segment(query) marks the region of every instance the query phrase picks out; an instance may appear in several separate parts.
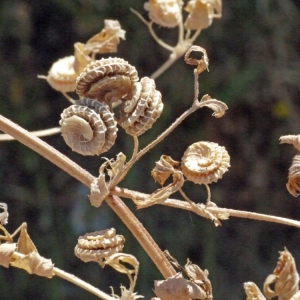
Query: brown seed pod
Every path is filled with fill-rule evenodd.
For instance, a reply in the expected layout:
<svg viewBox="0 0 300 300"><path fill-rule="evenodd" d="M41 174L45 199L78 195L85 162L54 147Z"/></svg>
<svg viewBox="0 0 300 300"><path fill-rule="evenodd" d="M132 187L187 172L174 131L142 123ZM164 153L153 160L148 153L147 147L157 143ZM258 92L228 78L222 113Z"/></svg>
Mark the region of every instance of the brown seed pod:
<svg viewBox="0 0 300 300"><path fill-rule="evenodd" d="M149 11L149 18L154 22L159 25L166 27L172 28L176 26L178 26L182 19L182 11L183 1L181 0L149 0L149 2L146 2L144 5L145 10Z"/></svg>
<svg viewBox="0 0 300 300"><path fill-rule="evenodd" d="M108 106L93 99L82 99L77 101L72 105L63 111L60 122L62 135L67 145L71 147L72 150L83 155L99 155L109 150L115 142L117 130L117 125L113 113L109 110Z"/></svg>
<svg viewBox="0 0 300 300"><path fill-rule="evenodd" d="M226 151L225 147L220 146L216 143L210 142L198 142L189 146L183 155L181 165L182 171L186 178L191 181L197 184L209 184L218 180L222 178L223 174L227 171L230 166L230 158L227 151Z"/></svg>
<svg viewBox="0 0 300 300"><path fill-rule="evenodd" d="M138 80L137 70L126 61L120 58L111 58L103 59L91 62L84 70L77 79L77 83L76 92L80 97L95 98L101 102L105 102L110 105L115 101L119 100L131 92L132 84Z"/></svg>
<svg viewBox="0 0 300 300"><path fill-rule="evenodd" d="M123 104L120 115L120 120L119 124L125 129L127 133L131 135L138 136L142 134L147 130L151 128L154 122L158 119L162 112L163 108L163 104L161 100L161 94L156 88L154 80L147 77L143 77L140 82L134 83L131 94L126 97L128 99Z"/></svg>
<svg viewBox="0 0 300 300"><path fill-rule="evenodd" d="M121 252L124 246L125 238L121 235L116 235L116 230L113 228L108 229L85 234L84 236L80 236L77 244L74 250L75 255L83 261L88 262L92 261L97 262L102 266L104 266L105 259L116 253Z"/></svg>

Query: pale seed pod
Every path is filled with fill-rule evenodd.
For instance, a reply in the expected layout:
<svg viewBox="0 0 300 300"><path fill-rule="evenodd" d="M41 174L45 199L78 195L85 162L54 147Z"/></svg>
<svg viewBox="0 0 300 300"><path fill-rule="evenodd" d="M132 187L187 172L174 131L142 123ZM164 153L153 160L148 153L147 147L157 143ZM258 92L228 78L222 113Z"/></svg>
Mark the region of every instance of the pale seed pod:
<svg viewBox="0 0 300 300"><path fill-rule="evenodd" d="M147 130L151 128L153 124L160 116L162 112L163 108L163 104L161 98L161 94L156 88L154 80L147 77L143 77L140 82L134 83L131 94L126 97L128 99L123 104L120 115L120 120L119 124L125 129L127 133L134 136L138 136L142 134Z"/></svg>
<svg viewBox="0 0 300 300"><path fill-rule="evenodd" d="M56 90L65 93L75 91L77 75L74 69L75 56L69 56L58 60L57 62L53 63L53 64L50 69L47 77L42 76L38 76L41 78L45 78L51 87Z"/></svg>
<svg viewBox="0 0 300 300"><path fill-rule="evenodd" d="M149 2L146 2L144 5L145 10L149 11L149 18L154 22L159 25L166 27L172 28L178 26L182 19L182 11L183 1L181 0L149 0Z"/></svg>
<svg viewBox="0 0 300 300"><path fill-rule="evenodd" d="M65 109L61 115L61 119L60 122L62 135L67 145L72 148L73 151L83 155L99 155L109 150L113 145L115 141L117 132L117 124L114 118L114 114L109 110L108 106L93 99L82 99L75 102L75 104Z"/></svg>
<svg viewBox="0 0 300 300"><path fill-rule="evenodd" d="M79 237L78 242L74 250L75 255L83 261L88 262L92 261L97 262L102 266L106 265L105 264L105 259L109 258L111 255L122 251L125 243L125 238L121 235L116 235L116 230L113 228L89 233Z"/></svg>
<svg viewBox="0 0 300 300"><path fill-rule="evenodd" d="M230 165L230 157L228 153L224 147L220 146L216 143L210 142L198 142L189 146L185 152L182 158L181 165L182 171L186 178L191 181L197 184L209 184L213 182L217 182L220 178L221 179L224 173L227 172Z"/></svg>
<svg viewBox="0 0 300 300"><path fill-rule="evenodd" d="M295 197L299 196L300 192L300 154L296 154L298 155L294 156L291 166L289 169L289 172L288 181L286 185L287 189L291 195L292 195Z"/></svg>
<svg viewBox="0 0 300 300"><path fill-rule="evenodd" d="M138 80L137 70L126 61L120 58L105 58L91 62L84 70L77 79L76 93L81 97L94 98L101 102L105 102L110 105L114 102L119 100L131 92L132 84Z"/></svg>

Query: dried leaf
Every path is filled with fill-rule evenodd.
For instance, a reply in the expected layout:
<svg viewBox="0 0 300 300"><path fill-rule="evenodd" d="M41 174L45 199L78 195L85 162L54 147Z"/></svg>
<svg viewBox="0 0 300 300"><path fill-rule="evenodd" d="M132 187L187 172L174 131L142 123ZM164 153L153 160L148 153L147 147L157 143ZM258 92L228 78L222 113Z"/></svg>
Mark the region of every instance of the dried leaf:
<svg viewBox="0 0 300 300"><path fill-rule="evenodd" d="M123 168L125 164L126 160L126 157L121 151L118 155L117 153L116 159L110 159L103 157L101 158L108 160L103 164L102 164L99 170L101 174L101 169L103 173L105 168L108 174L111 179L115 177Z"/></svg>
<svg viewBox="0 0 300 300"><path fill-rule="evenodd" d="M26 223L22 223L26 225L22 227L21 228L20 235L17 244L17 251L21 253L26 255L31 253L32 252L37 251L37 250L27 231L27 227Z"/></svg>
<svg viewBox="0 0 300 300"><path fill-rule="evenodd" d="M100 207L104 199L109 195L109 191L105 180L105 175L100 173L99 177L94 180L91 185L91 194L88 196L90 200L91 205L95 207Z"/></svg>
<svg viewBox="0 0 300 300"><path fill-rule="evenodd" d="M74 57L75 55L74 68L75 72L79 75L84 69L92 60L90 56L85 52L85 44L77 42L77 43L74 44Z"/></svg>
<svg viewBox="0 0 300 300"><path fill-rule="evenodd" d="M196 73L199 74L203 72L203 71L207 69L208 70L209 61L206 50L203 48L199 46L194 45L189 48L184 57L185 62L188 64L192 65L196 65L197 67L195 70ZM202 59L198 60L194 58L190 58L190 55L192 51L198 52L202 52L203 54L203 55Z"/></svg>
<svg viewBox="0 0 300 300"><path fill-rule="evenodd" d="M246 295L247 296L246 300L266 300L266 299L263 294L262 294L260 290L255 283L251 282L246 282L245 284L244 282L244 287Z"/></svg>
<svg viewBox="0 0 300 300"><path fill-rule="evenodd" d="M9 214L8 211L8 207L6 203L0 203L0 209L3 209L3 212L0 213L0 224L5 225L8 223L8 218Z"/></svg>
<svg viewBox="0 0 300 300"><path fill-rule="evenodd" d="M101 53L108 53L117 52L117 47L120 41L120 38L124 40L125 40L125 31L122 29L120 24L118 20L104 20L104 29L99 33L95 35L86 42L85 47L85 51L88 53L94 53L92 54Z"/></svg>
<svg viewBox="0 0 300 300"><path fill-rule="evenodd" d="M162 202L168 198L169 196L177 191L182 187L184 183L184 179L183 175L181 171L174 171L173 176L173 182L166 186L160 189L158 189L147 198L142 200L137 199L133 199L133 200L137 206L138 209L143 208Z"/></svg>
<svg viewBox="0 0 300 300"><path fill-rule="evenodd" d="M8 268L10 263L12 259L13 252L16 250L17 244L15 243L2 243L4 244L0 244L0 265L4 267Z"/></svg>
<svg viewBox="0 0 300 300"><path fill-rule="evenodd" d="M162 186L166 180L171 176L180 165L180 162L176 161L174 161L171 157L163 154L158 162L157 161L155 167L151 172L151 174L155 181L158 181Z"/></svg>
<svg viewBox="0 0 300 300"><path fill-rule="evenodd" d="M267 298L272 298L278 296L278 300L289 300L293 295L297 293L299 289L298 285L299 281L299 275L297 271L295 261L293 257L289 251L286 248L284 251L280 252L280 256L277 265L272 274L267 277L264 283L264 293Z"/></svg>
<svg viewBox="0 0 300 300"><path fill-rule="evenodd" d="M12 266L20 268L25 270L30 274L35 274L37 275L46 277L51 278L53 277L53 269L54 265L51 260L52 259L47 259L39 255L38 251L34 251L29 254L12 262L11 263Z"/></svg>
<svg viewBox="0 0 300 300"><path fill-rule="evenodd" d="M224 102L214 99L210 99L212 98L208 95L204 95L201 100L200 103L200 107L204 107L205 106L211 108L214 112L212 115L217 118L221 118L225 113L225 112L228 108L228 107Z"/></svg>

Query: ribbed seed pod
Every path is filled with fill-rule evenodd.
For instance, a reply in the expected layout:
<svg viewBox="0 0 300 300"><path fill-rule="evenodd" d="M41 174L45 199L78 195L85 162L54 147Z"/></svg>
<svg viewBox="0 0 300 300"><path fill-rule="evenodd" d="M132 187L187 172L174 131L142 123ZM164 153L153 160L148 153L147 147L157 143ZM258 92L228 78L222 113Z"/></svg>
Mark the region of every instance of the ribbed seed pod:
<svg viewBox="0 0 300 300"><path fill-rule="evenodd" d="M119 124L125 129L127 133L131 135L138 136L142 134L147 130L151 128L154 122L158 119L162 112L163 108L163 104L161 100L161 94L156 88L154 80L147 77L143 77L140 82L134 83L132 93L125 98L129 98L123 104L120 115L120 120Z"/></svg>
<svg viewBox="0 0 300 300"><path fill-rule="evenodd" d="M93 99L82 99L75 102L75 104L65 109L61 115L61 119L60 122L62 135L67 145L72 148L73 151L83 155L99 155L109 150L115 142L117 130L117 125L113 113L109 110L108 106Z"/></svg>
<svg viewBox="0 0 300 300"><path fill-rule="evenodd" d="M76 79L78 75L76 73L74 69L74 65L75 57L73 56L70 56L60 59L52 65L46 78L46 79L51 87L56 90L62 92L71 92L75 90L76 86ZM45 78L43 77L41 76L41 78Z"/></svg>
<svg viewBox="0 0 300 300"><path fill-rule="evenodd" d="M225 147L220 146L216 143L210 142L198 142L189 146L183 155L181 165L182 171L186 178L191 181L197 184L209 184L218 180L222 178L223 174L227 171L230 166L230 158L227 151L226 151Z"/></svg>
<svg viewBox="0 0 300 300"><path fill-rule="evenodd" d="M298 155L294 156L291 166L289 169L289 172L288 181L286 185L287 189L291 195L292 195L295 197L299 196L300 192L300 154L296 154Z"/></svg>
<svg viewBox="0 0 300 300"><path fill-rule="evenodd" d="M176 26L178 26L182 19L182 11L183 1L181 0L149 0L149 2L146 2L144 5L145 10L149 11L149 18L154 22L159 25L166 27L172 28Z"/></svg>
<svg viewBox="0 0 300 300"><path fill-rule="evenodd" d="M125 238L121 235L116 235L116 230L113 228L89 233L79 237L78 242L74 250L75 255L83 261L88 262L92 261L97 262L101 265L104 266L105 259L109 257L115 253L121 252L124 246Z"/></svg>
<svg viewBox="0 0 300 300"><path fill-rule="evenodd" d="M138 80L137 70L126 61L120 58L111 58L103 59L91 62L84 70L77 79L77 83L76 92L80 97L95 98L101 102L105 102L110 105L115 101L119 100L131 92L132 84Z"/></svg>

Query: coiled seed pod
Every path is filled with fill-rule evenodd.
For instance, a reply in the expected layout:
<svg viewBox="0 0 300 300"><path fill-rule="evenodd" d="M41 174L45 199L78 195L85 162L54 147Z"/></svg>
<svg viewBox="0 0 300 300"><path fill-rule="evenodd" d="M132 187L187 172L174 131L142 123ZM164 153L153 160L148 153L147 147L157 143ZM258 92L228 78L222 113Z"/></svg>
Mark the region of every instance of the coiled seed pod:
<svg viewBox="0 0 300 300"><path fill-rule="evenodd" d="M127 133L131 135L138 136L142 134L147 130L151 128L154 122L158 119L162 112L163 108L163 104L161 100L161 94L156 88L154 80L147 77L143 77L140 82L134 83L132 93L126 97L128 99L123 104L120 115L120 125L125 129Z"/></svg>
<svg viewBox="0 0 300 300"><path fill-rule="evenodd" d="M77 79L76 93L81 97L94 98L101 102L105 102L110 105L115 101L119 100L131 92L132 84L138 80L137 70L126 61L120 58L108 58L91 62L84 70Z"/></svg>
<svg viewBox="0 0 300 300"><path fill-rule="evenodd" d="M230 158L225 148L220 146L216 143L210 142L198 142L189 146L183 155L181 165L182 171L186 178L191 181L197 184L209 184L218 180L222 178L223 174L227 171L230 166Z"/></svg>
<svg viewBox="0 0 300 300"><path fill-rule="evenodd" d="M125 238L121 235L116 235L116 230L113 228L89 233L79 237L78 242L74 250L76 256L86 263L91 261L98 262L102 266L104 266L105 259L109 257L115 253L121 252L124 246Z"/></svg>
<svg viewBox="0 0 300 300"><path fill-rule="evenodd" d="M107 151L112 147L116 139L117 125L113 113L109 110L108 106L93 99L82 99L75 102L75 104L65 109L61 115L61 119L60 122L62 135L67 145L71 147L73 151L83 155L98 155Z"/></svg>
<svg viewBox="0 0 300 300"><path fill-rule="evenodd" d="M51 87L56 90L62 92L71 92L75 90L76 86L76 79L78 75L76 73L74 69L75 56L69 56L58 60L57 62L53 63L53 64L50 69L47 77L43 76L38 76L41 78L45 78L48 82Z"/></svg>

